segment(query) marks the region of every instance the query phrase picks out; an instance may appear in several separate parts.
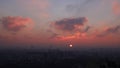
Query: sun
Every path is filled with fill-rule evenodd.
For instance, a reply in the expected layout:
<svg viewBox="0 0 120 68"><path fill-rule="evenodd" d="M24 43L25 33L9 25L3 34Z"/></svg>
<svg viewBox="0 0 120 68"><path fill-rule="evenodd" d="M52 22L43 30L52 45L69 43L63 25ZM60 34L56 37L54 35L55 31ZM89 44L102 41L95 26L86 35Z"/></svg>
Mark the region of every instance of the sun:
<svg viewBox="0 0 120 68"><path fill-rule="evenodd" d="M74 46L71 44L68 46L72 48Z"/></svg>

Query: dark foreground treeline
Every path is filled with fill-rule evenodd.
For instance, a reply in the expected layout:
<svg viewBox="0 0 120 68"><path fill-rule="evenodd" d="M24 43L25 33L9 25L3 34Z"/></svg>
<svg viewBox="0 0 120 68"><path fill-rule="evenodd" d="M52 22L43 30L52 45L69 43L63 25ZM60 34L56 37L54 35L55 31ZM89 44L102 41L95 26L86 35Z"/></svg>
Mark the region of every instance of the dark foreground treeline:
<svg viewBox="0 0 120 68"><path fill-rule="evenodd" d="M0 68L120 68L120 50L113 50L109 49L111 50L87 50L79 51L71 50L67 51L59 50L53 50L41 51L35 50L37 51L33 50L0 50Z"/></svg>

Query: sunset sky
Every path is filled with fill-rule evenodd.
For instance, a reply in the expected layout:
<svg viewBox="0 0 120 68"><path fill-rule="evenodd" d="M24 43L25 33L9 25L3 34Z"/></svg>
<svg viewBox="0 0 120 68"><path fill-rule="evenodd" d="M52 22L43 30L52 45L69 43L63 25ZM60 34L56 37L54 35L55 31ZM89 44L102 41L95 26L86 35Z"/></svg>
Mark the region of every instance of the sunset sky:
<svg viewBox="0 0 120 68"><path fill-rule="evenodd" d="M63 48L72 43L73 47L116 47L120 46L120 0L0 0L0 47L31 47L31 45L37 47L48 47L52 45L54 47L63 47Z"/></svg>

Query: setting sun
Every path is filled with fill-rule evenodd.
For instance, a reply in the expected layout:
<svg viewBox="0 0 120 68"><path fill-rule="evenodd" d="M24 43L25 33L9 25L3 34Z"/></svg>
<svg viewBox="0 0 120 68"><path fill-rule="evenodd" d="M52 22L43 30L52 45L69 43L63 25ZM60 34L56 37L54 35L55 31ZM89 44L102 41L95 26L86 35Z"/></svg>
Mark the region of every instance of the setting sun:
<svg viewBox="0 0 120 68"><path fill-rule="evenodd" d="M37 67L40 68L82 68L102 68L100 67L109 68L120 68L120 14L120 0L0 0L0 68L8 68L6 67L13 68L24 68L22 67L33 68Z"/></svg>
<svg viewBox="0 0 120 68"><path fill-rule="evenodd" d="M73 47L72 43L71 45L70 43L69 47Z"/></svg>

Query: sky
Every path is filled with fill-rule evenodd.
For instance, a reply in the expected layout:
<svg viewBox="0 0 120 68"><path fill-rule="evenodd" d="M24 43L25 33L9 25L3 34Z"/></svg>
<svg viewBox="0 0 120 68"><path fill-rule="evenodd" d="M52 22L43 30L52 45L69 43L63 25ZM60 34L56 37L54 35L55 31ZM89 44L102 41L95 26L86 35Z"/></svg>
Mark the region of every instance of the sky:
<svg viewBox="0 0 120 68"><path fill-rule="evenodd" d="M24 47L28 48L32 46L37 47L44 47L49 48L50 46L55 47L60 47L64 48L71 44L75 47L119 47L120 43L120 0L0 0L0 47Z"/></svg>

